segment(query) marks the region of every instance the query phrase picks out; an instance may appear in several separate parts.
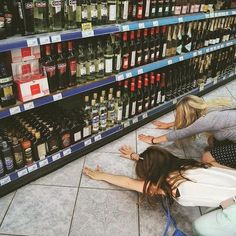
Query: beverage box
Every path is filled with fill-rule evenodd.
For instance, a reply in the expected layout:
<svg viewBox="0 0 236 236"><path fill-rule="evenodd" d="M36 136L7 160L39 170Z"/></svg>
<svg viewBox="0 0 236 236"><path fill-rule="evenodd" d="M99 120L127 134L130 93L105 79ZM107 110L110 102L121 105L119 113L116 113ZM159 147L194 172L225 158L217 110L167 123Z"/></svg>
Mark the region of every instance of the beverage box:
<svg viewBox="0 0 236 236"><path fill-rule="evenodd" d="M39 59L41 57L40 50L40 46L36 46L32 47L22 48L11 50L11 59L12 63L18 62L27 61L35 59Z"/></svg>
<svg viewBox="0 0 236 236"><path fill-rule="evenodd" d="M45 96L49 94L49 87L47 77L43 75L39 74L34 74L36 75L25 76L14 81L15 85L16 83L18 100L22 101L23 102L29 101L37 98Z"/></svg>
<svg viewBox="0 0 236 236"><path fill-rule="evenodd" d="M39 74L39 63L37 59L33 60L30 60L26 62L19 62L13 63L11 64L12 70L12 75L14 78L15 79L18 77L26 76L35 74Z"/></svg>

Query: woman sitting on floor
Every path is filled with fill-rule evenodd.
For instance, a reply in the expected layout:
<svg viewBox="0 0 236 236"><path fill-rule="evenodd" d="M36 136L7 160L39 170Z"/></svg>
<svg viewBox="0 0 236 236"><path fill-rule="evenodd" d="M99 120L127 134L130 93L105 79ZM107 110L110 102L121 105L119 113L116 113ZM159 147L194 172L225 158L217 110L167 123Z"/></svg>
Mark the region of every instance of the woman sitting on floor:
<svg viewBox="0 0 236 236"><path fill-rule="evenodd" d="M181 99L176 106L176 114L174 122L166 123L158 121L154 122L157 128L168 129L174 127L174 129L165 135L157 137L142 134L138 136L141 141L151 144L156 144L168 141L176 141L185 138L190 137L203 132L209 132L212 134L208 140L209 144L211 144L210 151L205 152L202 157L202 161L206 163L215 163L218 167L225 166L236 168L236 108L233 108L230 101L225 99L217 102L206 103L202 98L192 95L188 95Z"/></svg>
<svg viewBox="0 0 236 236"><path fill-rule="evenodd" d="M133 179L128 177L115 175L103 172L98 166L95 171L88 167L84 168L83 173L93 179L104 181L117 186L142 193L146 196L157 197L166 196L176 201L180 204L186 206L195 206L218 207L225 200L236 196L236 170L227 168L221 168L210 166L210 164L205 164L192 159L180 159L165 150L158 147L150 147L139 155L133 152L131 148L124 146L120 150L122 156L136 161L136 172L138 179ZM225 209L219 209L203 216L194 222L194 228L196 235L219 236L227 235L228 236L236 236L236 230L235 224L236 220L236 205L234 203ZM220 216L220 222L218 220Z"/></svg>

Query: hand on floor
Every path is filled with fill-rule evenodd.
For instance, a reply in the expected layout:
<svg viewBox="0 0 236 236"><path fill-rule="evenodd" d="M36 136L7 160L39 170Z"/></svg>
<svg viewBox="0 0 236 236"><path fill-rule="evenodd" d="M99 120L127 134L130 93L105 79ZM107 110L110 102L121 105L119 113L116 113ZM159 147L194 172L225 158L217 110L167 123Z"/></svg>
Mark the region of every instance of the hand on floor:
<svg viewBox="0 0 236 236"><path fill-rule="evenodd" d="M99 165L98 164L95 170L94 170L89 167L84 167L83 171L83 175L84 174L92 179L97 180L103 180L103 177L104 173Z"/></svg>
<svg viewBox="0 0 236 236"><path fill-rule="evenodd" d="M140 134L138 137L140 141L142 141L149 144L153 144L153 142L152 142L154 137L149 135Z"/></svg>
<svg viewBox="0 0 236 236"><path fill-rule="evenodd" d="M129 146L128 145L124 145L119 149L120 153L120 156L128 159L132 159L131 154L134 154L135 153L133 149Z"/></svg>
<svg viewBox="0 0 236 236"><path fill-rule="evenodd" d="M171 123L164 122L157 120L153 121L152 123L155 127L157 129L169 129L171 127L170 124Z"/></svg>

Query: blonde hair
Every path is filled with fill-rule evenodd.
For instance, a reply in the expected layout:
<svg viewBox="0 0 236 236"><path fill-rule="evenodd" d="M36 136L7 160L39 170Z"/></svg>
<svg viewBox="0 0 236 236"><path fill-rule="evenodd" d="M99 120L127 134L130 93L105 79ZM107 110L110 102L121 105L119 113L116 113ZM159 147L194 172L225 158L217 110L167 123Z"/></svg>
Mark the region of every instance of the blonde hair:
<svg viewBox="0 0 236 236"><path fill-rule="evenodd" d="M204 99L194 95L188 95L184 97L177 103L176 107L175 126L174 124L175 129L181 129L187 127L196 121L198 118L206 113L208 109L218 109L224 107L232 107L233 104L231 99L228 98L216 99L205 102Z"/></svg>

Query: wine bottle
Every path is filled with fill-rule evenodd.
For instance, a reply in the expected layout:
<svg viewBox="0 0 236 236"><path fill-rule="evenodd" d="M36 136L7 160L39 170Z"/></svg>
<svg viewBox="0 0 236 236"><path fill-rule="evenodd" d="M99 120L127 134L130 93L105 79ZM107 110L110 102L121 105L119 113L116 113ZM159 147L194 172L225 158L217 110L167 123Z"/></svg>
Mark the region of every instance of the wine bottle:
<svg viewBox="0 0 236 236"><path fill-rule="evenodd" d="M98 7L97 0L90 0L90 6L89 10L91 11L89 11L90 15L89 13L90 18L89 20L91 21L92 25L97 25L98 23Z"/></svg>
<svg viewBox="0 0 236 236"><path fill-rule="evenodd" d="M102 131L106 130L107 126L107 108L104 101L104 97L102 95L100 98L99 114L99 129Z"/></svg>
<svg viewBox="0 0 236 236"><path fill-rule="evenodd" d="M150 56L149 45L148 30L147 28L143 30L143 45L142 43L143 50L143 54L142 63L145 64L149 63Z"/></svg>
<svg viewBox="0 0 236 236"><path fill-rule="evenodd" d="M142 63L142 56L143 52L142 47L141 34L141 30L137 30L136 33L136 46L137 50L136 57L136 66L140 66Z"/></svg>
<svg viewBox="0 0 236 236"><path fill-rule="evenodd" d="M155 34L156 34L155 37L155 60L159 60L160 58L160 49L161 39L159 29L159 27L156 27Z"/></svg>
<svg viewBox="0 0 236 236"><path fill-rule="evenodd" d="M113 98L113 94L111 93L110 92L108 96L108 100L107 115L108 113L107 119L107 123L108 127L113 127L115 123L116 118L115 107L114 101Z"/></svg>
<svg viewBox="0 0 236 236"><path fill-rule="evenodd" d="M100 24L102 25L107 24L108 20L108 4L106 0L101 0L100 6L101 6L98 10L98 19Z"/></svg>
<svg viewBox="0 0 236 236"><path fill-rule="evenodd" d="M145 74L144 76L144 80L143 95L143 111L147 111L149 109L150 105L150 96L149 83L148 74Z"/></svg>
<svg viewBox="0 0 236 236"><path fill-rule="evenodd" d="M182 11L182 5L181 0L176 0L175 5L175 10L174 15L180 15Z"/></svg>
<svg viewBox="0 0 236 236"><path fill-rule="evenodd" d="M143 109L144 98L142 86L142 78L141 74L138 78L137 89L137 97L136 110L136 114L138 114L142 113Z"/></svg>
<svg viewBox="0 0 236 236"><path fill-rule="evenodd" d="M119 90L116 91L115 107L115 115L116 119L115 122L116 124L120 124L122 122L123 106L123 102L121 98L121 91Z"/></svg>
<svg viewBox="0 0 236 236"><path fill-rule="evenodd" d="M63 19L64 13L63 15L64 8L62 2L62 0L49 0L49 17L50 27L51 31L55 31L62 30L63 28Z"/></svg>
<svg viewBox="0 0 236 236"><path fill-rule="evenodd" d="M21 144L24 156L24 157L26 164L26 165L30 166L29 165L33 164L33 157L32 148L30 140L25 139L25 140L22 141Z"/></svg>
<svg viewBox="0 0 236 236"><path fill-rule="evenodd" d="M136 16L136 20L139 20L143 19L144 9L144 5L143 0L137 0L137 7Z"/></svg>
<svg viewBox="0 0 236 236"><path fill-rule="evenodd" d="M172 54L172 26L169 26L168 30L166 46L166 51L165 55L166 57L170 57Z"/></svg>
<svg viewBox="0 0 236 236"><path fill-rule="evenodd" d="M104 55L102 47L102 45L101 41L98 41L97 43L96 58L96 77L99 78L103 78L104 76Z"/></svg>
<svg viewBox="0 0 236 236"><path fill-rule="evenodd" d="M0 40L3 39L5 39L7 36L5 24L5 16L4 11L3 2L4 1L0 2Z"/></svg>
<svg viewBox="0 0 236 236"><path fill-rule="evenodd" d="M96 105L96 101L93 99L91 101L91 114L92 118L91 116L92 122L92 133L95 134L99 132L99 114L98 109Z"/></svg>
<svg viewBox="0 0 236 236"><path fill-rule="evenodd" d="M111 23L115 23L117 18L117 7L116 0L110 0L106 1L108 2L108 22Z"/></svg>
<svg viewBox="0 0 236 236"><path fill-rule="evenodd" d="M129 102L130 100L129 111L129 118L133 117L133 115L134 117L136 113L136 109L137 97L135 91L135 83L133 82L131 82L130 87L130 98Z"/></svg>
<svg viewBox="0 0 236 236"><path fill-rule="evenodd" d="M130 47L129 64L129 68L131 68L135 67L136 59L136 46L135 39L135 35L134 31L130 31L130 42L129 49Z"/></svg>
<svg viewBox="0 0 236 236"><path fill-rule="evenodd" d="M183 52L190 52L192 49L192 24L191 22L185 25L185 37L183 41Z"/></svg>
<svg viewBox="0 0 236 236"><path fill-rule="evenodd" d="M65 0L65 2L66 16L65 14L66 25L68 29L73 29L77 28L76 19L77 0Z"/></svg>
<svg viewBox="0 0 236 236"><path fill-rule="evenodd" d="M151 0L145 0L145 3L144 10L145 8L144 13L144 18L148 19L150 16L150 12Z"/></svg>
<svg viewBox="0 0 236 236"><path fill-rule="evenodd" d="M33 146L35 151L34 152L34 156L35 160L40 160L45 159L47 153L46 149L46 145L45 141L41 138L41 136L40 132L36 132L35 135L35 143L34 141Z"/></svg>
<svg viewBox="0 0 236 236"><path fill-rule="evenodd" d="M115 41L114 48L113 63L113 72L115 73L119 73L121 68L121 53L120 38L120 34L118 33L116 34L115 35Z"/></svg>
<svg viewBox="0 0 236 236"><path fill-rule="evenodd" d="M162 27L161 40L161 44L162 42L160 50L161 52L161 58L165 58L166 56L167 39L167 27L165 26Z"/></svg>
<svg viewBox="0 0 236 236"><path fill-rule="evenodd" d="M155 52L156 46L155 48L156 44L155 46L156 41L154 36L155 32L155 28L151 28L150 33L150 38L149 45L150 49L149 47L150 55L150 62L154 62L155 60Z"/></svg>
<svg viewBox="0 0 236 236"><path fill-rule="evenodd" d="M15 30L13 29L14 25L13 18L12 7L11 3L6 0L5 0L4 5L4 13L5 23L6 33L7 37L13 36L15 34ZM1 29L1 25L0 27Z"/></svg>
<svg viewBox="0 0 236 236"><path fill-rule="evenodd" d="M164 0L163 7L163 16L169 16L170 14L170 0Z"/></svg>
<svg viewBox="0 0 236 236"><path fill-rule="evenodd" d="M129 1L127 0L119 0L120 5L119 8L119 21L124 22L128 20L128 11Z"/></svg>
<svg viewBox="0 0 236 236"><path fill-rule="evenodd" d="M163 16L163 15L164 7L163 9L164 5L164 0L157 0L156 16L158 18Z"/></svg>
<svg viewBox="0 0 236 236"><path fill-rule="evenodd" d="M150 92L150 98L149 109L152 109L155 105L156 89L155 81L155 77L154 72L151 72L150 75L149 79L150 83L150 90L149 88Z"/></svg>
<svg viewBox="0 0 236 236"><path fill-rule="evenodd" d="M77 61L76 56L74 50L72 41L68 41L67 46L68 51L67 58L67 77L69 78L67 78L69 82L69 86L73 86L76 85L76 73Z"/></svg>
<svg viewBox="0 0 236 236"><path fill-rule="evenodd" d="M83 115L83 122L84 120L83 129L83 138L89 137L91 135L92 131L92 110L91 106L89 102L89 96L85 96L84 101Z"/></svg>
<svg viewBox="0 0 236 236"><path fill-rule="evenodd" d="M81 42L78 46L77 59L76 78L77 76L76 81L76 83L80 83L79 84L87 82L86 81L86 62L85 51L84 47L82 43Z"/></svg>
<svg viewBox="0 0 236 236"><path fill-rule="evenodd" d="M13 137L12 149L14 160L14 162L16 169L20 169L24 167L25 164L22 150L21 145L19 143L17 138L15 137ZM0 174L1 172L1 163L0 164ZM1 162L1 159L0 161Z"/></svg>
<svg viewBox="0 0 236 236"><path fill-rule="evenodd" d="M150 18L155 18L156 16L156 9L157 1L159 0L151 0L150 13Z"/></svg>
<svg viewBox="0 0 236 236"><path fill-rule="evenodd" d="M95 66L95 54L92 43L90 42L88 43L87 54L86 69L86 73L87 81L91 81L95 80L96 71Z"/></svg>
<svg viewBox="0 0 236 236"><path fill-rule="evenodd" d="M121 56L122 54L122 71L124 71L128 69L129 67L129 51L128 38L128 34L127 32L123 32L122 37L123 41L122 50Z"/></svg>
<svg viewBox="0 0 236 236"><path fill-rule="evenodd" d="M81 0L81 23L85 23L88 22L88 1L86 0Z"/></svg>
<svg viewBox="0 0 236 236"><path fill-rule="evenodd" d="M161 102L161 89L160 85L161 75L162 74L158 73L156 75L156 89L155 93L156 95L155 102L155 106L158 106Z"/></svg>
<svg viewBox="0 0 236 236"><path fill-rule="evenodd" d="M124 83L123 96L123 100L122 98L123 102L122 116L122 120L127 120L129 118L129 114L130 100L128 88L128 80L125 80Z"/></svg>
<svg viewBox="0 0 236 236"><path fill-rule="evenodd" d="M113 49L111 45L111 42L109 38L107 38L105 51L104 55L105 65L105 75L110 75L112 74L113 66Z"/></svg>
<svg viewBox="0 0 236 236"><path fill-rule="evenodd" d="M14 165L13 158L11 150L9 146L8 146L6 141L3 141L2 144L1 156L2 156L4 162L6 173L10 173L15 170Z"/></svg>

